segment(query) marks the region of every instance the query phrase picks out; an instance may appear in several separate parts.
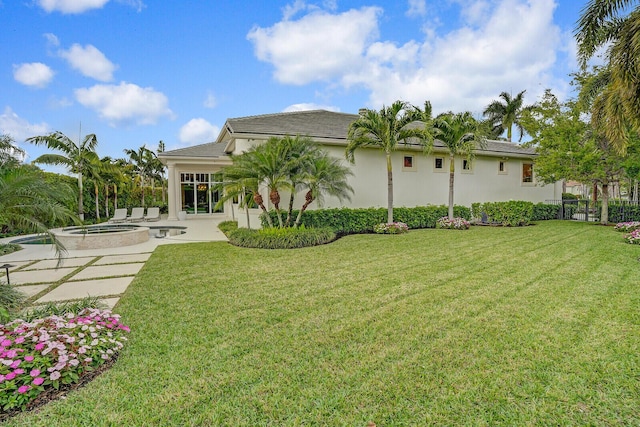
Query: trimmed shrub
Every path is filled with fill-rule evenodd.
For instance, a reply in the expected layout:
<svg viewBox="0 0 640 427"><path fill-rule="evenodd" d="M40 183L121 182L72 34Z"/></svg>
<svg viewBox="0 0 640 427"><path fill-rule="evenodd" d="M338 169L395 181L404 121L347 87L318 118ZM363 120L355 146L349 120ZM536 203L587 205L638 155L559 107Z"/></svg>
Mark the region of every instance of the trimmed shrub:
<svg viewBox="0 0 640 427"><path fill-rule="evenodd" d="M387 208L335 208L330 209L307 210L302 214L301 223L308 227L322 228L327 227L339 235L371 233L374 226L387 222ZM439 218L447 215L448 208L442 205L438 206L398 207L394 209L394 220L406 224L410 229L435 228ZM464 218L468 220L471 218L471 212L469 208L462 206L454 206L454 216ZM277 223L275 211L270 212L274 223ZM262 216L262 225L266 228L266 220ZM294 218L298 212L294 211Z"/></svg>
<svg viewBox="0 0 640 427"><path fill-rule="evenodd" d="M265 228L258 230L243 228L239 228L230 232L228 236L230 243L236 246L251 248L274 249L289 249L315 246L325 244L335 240L337 234L328 228L310 228L303 226L296 228Z"/></svg>
<svg viewBox="0 0 640 427"><path fill-rule="evenodd" d="M19 244L8 243L6 244L0 244L0 256L6 255L20 250L22 249Z"/></svg>
<svg viewBox="0 0 640 427"><path fill-rule="evenodd" d="M482 216L483 212L487 217L487 222L495 224L500 224L504 226L522 226L530 224L533 216L534 203L525 201L508 201L506 202L488 202L481 204L473 203L474 214Z"/></svg>
<svg viewBox="0 0 640 427"><path fill-rule="evenodd" d="M235 230L238 229L238 222L236 221L224 221L218 224L218 226L219 230L228 236L230 232Z"/></svg>
<svg viewBox="0 0 640 427"><path fill-rule="evenodd" d="M548 220L559 219L559 215L561 206L559 205L540 203L538 203L533 206L533 211L531 220L534 221Z"/></svg>

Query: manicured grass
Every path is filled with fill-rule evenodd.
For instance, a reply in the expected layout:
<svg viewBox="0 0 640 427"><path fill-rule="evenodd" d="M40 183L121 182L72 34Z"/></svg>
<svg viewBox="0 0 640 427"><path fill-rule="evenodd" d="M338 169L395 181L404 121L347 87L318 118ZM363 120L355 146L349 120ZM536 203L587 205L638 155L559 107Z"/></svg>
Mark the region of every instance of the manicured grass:
<svg viewBox="0 0 640 427"><path fill-rule="evenodd" d="M525 228L472 227L469 231L419 230L400 235L350 235L329 245L288 251L245 249L222 243L159 246L115 309L131 328L130 340L115 366L83 389L32 414L12 419L7 425L35 426L104 425L278 425L328 425L365 426L369 420L379 425L633 425L640 421L640 247L627 244L610 228L590 224L552 221Z"/></svg>

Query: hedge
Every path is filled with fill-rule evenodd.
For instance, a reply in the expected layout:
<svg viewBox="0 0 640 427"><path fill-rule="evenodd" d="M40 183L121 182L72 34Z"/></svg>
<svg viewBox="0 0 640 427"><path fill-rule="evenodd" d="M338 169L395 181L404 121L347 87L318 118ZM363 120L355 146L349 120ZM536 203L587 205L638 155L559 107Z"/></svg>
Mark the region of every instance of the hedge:
<svg viewBox="0 0 640 427"><path fill-rule="evenodd" d="M479 219L486 215L486 219L488 223L499 224L506 226L519 226L528 225L533 218L534 206L533 202L523 201L508 201L504 202L495 202L477 203L471 204L475 219Z"/></svg>
<svg viewBox="0 0 640 427"><path fill-rule="evenodd" d="M327 209L307 210L302 214L301 223L307 227L313 227L317 228L328 227L338 234L353 234L372 233L375 225L387 222L387 208L333 208ZM410 207L394 207L394 221L406 223L410 229L429 228L435 228L438 219L448 214L448 206L429 206ZM469 208L462 206L454 206L454 216L469 220L472 216ZM274 211L270 211L273 223L277 223L277 218ZM267 222L262 215L262 226L266 228ZM293 211L293 218L297 217L298 211Z"/></svg>

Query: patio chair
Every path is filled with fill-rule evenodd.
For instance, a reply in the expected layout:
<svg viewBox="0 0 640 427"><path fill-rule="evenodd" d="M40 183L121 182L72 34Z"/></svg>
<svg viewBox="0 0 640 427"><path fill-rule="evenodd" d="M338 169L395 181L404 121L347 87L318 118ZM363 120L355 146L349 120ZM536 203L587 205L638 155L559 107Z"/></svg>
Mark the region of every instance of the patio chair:
<svg viewBox="0 0 640 427"><path fill-rule="evenodd" d="M144 218L145 221L158 221L161 219L160 214L160 208L158 207L149 207L148 209L147 207L147 212Z"/></svg>
<svg viewBox="0 0 640 427"><path fill-rule="evenodd" d="M129 222L143 221L144 219L144 208L142 207L134 207L133 209L132 207L131 215L127 218Z"/></svg>
<svg viewBox="0 0 640 427"><path fill-rule="evenodd" d="M119 208L115 210L113 217L108 220L108 223L118 223L127 221L127 209L125 208Z"/></svg>

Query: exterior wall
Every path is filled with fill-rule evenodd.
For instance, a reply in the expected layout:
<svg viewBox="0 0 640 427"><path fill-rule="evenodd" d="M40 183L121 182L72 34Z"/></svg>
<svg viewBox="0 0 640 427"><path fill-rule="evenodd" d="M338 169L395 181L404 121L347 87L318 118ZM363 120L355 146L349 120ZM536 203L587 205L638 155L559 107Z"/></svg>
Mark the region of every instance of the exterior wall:
<svg viewBox="0 0 640 427"><path fill-rule="evenodd" d="M181 189L180 174L185 172L198 173L214 173L222 171L222 166L218 165L214 165L212 160L209 160L208 163L199 163L177 162L168 159L167 165L169 170L168 187L168 220L179 220L179 214L182 210L181 201Z"/></svg>

